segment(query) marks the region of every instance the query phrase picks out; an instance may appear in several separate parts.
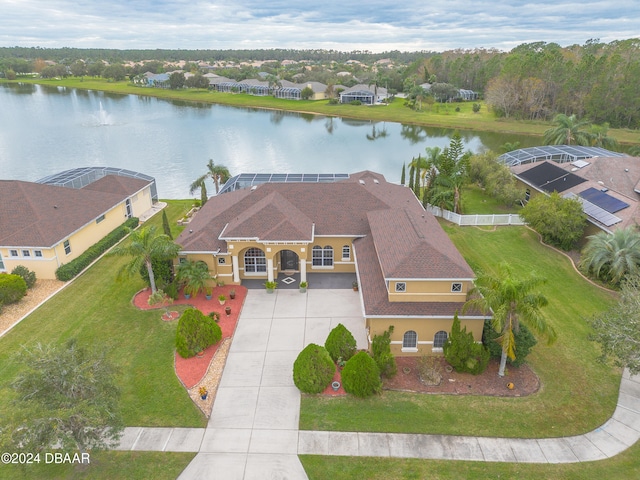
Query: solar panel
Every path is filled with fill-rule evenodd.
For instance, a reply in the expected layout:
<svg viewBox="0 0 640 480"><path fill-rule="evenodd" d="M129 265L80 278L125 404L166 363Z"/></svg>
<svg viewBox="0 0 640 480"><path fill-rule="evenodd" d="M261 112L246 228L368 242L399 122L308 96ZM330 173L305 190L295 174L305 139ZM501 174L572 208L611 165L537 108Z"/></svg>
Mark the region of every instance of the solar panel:
<svg viewBox="0 0 640 480"><path fill-rule="evenodd" d="M594 204L610 213L614 213L630 206L629 204L595 188L590 188L579 193L580 197Z"/></svg>
<svg viewBox="0 0 640 480"><path fill-rule="evenodd" d="M574 174L570 173L554 164L549 162L545 162L517 175L523 178L533 185L542 189L548 192L554 192L552 191L562 192L582 183L586 180Z"/></svg>
<svg viewBox="0 0 640 480"><path fill-rule="evenodd" d="M582 204L584 212L590 217L594 219L607 227L611 226L622 221L622 219L610 213L596 205L572 193L565 194L565 198L575 198L579 200Z"/></svg>

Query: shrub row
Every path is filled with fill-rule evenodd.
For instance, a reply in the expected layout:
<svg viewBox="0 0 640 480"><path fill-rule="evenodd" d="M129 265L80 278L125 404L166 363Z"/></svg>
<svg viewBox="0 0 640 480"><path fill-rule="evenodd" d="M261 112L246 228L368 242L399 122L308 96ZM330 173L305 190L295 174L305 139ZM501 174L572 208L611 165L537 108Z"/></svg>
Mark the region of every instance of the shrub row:
<svg viewBox="0 0 640 480"><path fill-rule="evenodd" d="M139 222L138 218L132 217L122 225L111 232L99 241L90 247L78 257L70 262L62 265L56 270L55 274L57 279L63 281L68 281L72 279L80 273L96 259L128 234L129 230L137 227Z"/></svg>

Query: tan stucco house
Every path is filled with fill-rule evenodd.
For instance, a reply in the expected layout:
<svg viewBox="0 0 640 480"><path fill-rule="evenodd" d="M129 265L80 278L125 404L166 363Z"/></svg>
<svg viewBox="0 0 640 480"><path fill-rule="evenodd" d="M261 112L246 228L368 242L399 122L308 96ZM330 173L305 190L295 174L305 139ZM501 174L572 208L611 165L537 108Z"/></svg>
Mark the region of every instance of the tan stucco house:
<svg viewBox="0 0 640 480"><path fill-rule="evenodd" d="M149 210L157 199L155 181L152 177L123 170L97 167L70 170L35 182L12 180L0 180L0 272L9 272L18 265L23 265L36 273L37 278L53 279L59 266L76 258L88 248L131 217L141 215Z"/></svg>
<svg viewBox="0 0 640 480"><path fill-rule="evenodd" d="M462 309L474 279L474 273L431 214L427 212L409 188L387 182L381 174L365 171L331 182L265 183L235 190L211 198L176 240L182 246L181 259L207 262L212 275L228 284L238 284L247 279L275 280L279 275L295 273L300 281L309 281L312 288L310 277L317 274L344 273L357 278L364 322L370 339L393 325L392 352L396 355L417 355L441 351L450 330L454 315L458 311L461 322L480 342L485 316L476 313L462 314Z"/></svg>

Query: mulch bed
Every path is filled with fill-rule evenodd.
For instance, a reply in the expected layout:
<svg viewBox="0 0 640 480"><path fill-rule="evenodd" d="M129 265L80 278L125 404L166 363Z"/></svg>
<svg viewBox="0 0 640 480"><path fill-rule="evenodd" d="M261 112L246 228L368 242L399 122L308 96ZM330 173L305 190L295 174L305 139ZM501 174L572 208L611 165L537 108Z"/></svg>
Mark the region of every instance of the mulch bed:
<svg viewBox="0 0 640 480"><path fill-rule="evenodd" d="M206 299L204 292L199 293L196 297L185 299L182 292L172 305L185 305L194 307L206 314L215 311L221 315L218 323L222 331L222 339L229 338L233 335L237 322L247 291L244 286L226 285L213 288L213 297L210 301ZM203 378L215 353L222 342L218 342L218 344L208 347L201 357L197 356L186 359L175 353L175 368L177 376L186 388L191 388L199 383ZM133 303L136 307L145 310L163 308L163 306L156 306L150 307L147 302L152 290L148 288L139 292L134 296ZM220 305L217 297L222 294L227 297L225 305ZM236 299L230 300L230 290L236 290ZM227 306L231 306L231 314L227 317L225 310ZM163 314L162 319L166 321L170 320ZM172 317L178 318L174 312L170 312Z"/></svg>
<svg viewBox="0 0 640 480"><path fill-rule="evenodd" d="M527 364L517 368L507 365L507 371L505 377L499 377L497 373L499 369L499 359L491 360L487 369L481 374L475 376L467 373L447 372L446 368L447 364L443 357L438 357L442 379L439 386L428 386L421 382L418 373L419 357L396 357L398 372L394 378L384 381L383 389L432 394L470 395L514 397L520 397L530 395L540 390L540 380ZM507 387L508 383L513 383L513 390ZM405 373L405 368L410 369L409 373Z"/></svg>

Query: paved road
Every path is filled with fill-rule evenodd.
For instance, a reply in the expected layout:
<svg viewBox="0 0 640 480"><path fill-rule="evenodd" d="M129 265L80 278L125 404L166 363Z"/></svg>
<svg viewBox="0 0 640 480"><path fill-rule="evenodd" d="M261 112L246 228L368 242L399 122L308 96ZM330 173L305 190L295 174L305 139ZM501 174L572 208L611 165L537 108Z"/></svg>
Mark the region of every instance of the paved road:
<svg viewBox="0 0 640 480"><path fill-rule="evenodd" d="M611 419L594 431L579 436L543 439L526 439L374 433L298 431L300 395L292 380L292 365L298 353L309 343L323 344L330 330L341 322L356 336L359 349L367 346L358 296L350 290L310 290L305 295L293 290L280 290L271 296L260 290L249 290L237 328L207 428L150 428L128 427L125 431L119 450L199 452L179 478L185 480L200 478L241 479L308 479L297 454L367 456L532 463L567 463L599 460L614 456L631 446L640 438L640 376L632 377L625 371L621 384L618 405Z"/></svg>

